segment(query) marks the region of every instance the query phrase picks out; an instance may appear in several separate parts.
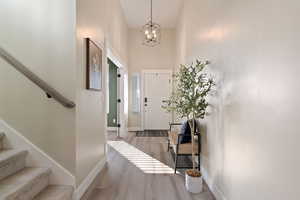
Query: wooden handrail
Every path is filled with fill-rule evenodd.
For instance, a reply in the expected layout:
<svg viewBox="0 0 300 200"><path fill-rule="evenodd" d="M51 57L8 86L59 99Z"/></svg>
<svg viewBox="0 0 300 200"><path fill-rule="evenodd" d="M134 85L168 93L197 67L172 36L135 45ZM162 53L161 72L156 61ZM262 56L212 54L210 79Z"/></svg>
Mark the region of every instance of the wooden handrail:
<svg viewBox="0 0 300 200"><path fill-rule="evenodd" d="M15 69L25 76L34 83L40 88L47 94L47 97L51 98L51 97L60 103L64 106L68 108L73 108L77 105L72 101L70 100L65 97L60 93L49 85L35 74L31 71L24 65L10 54L2 48L0 46L0 57L4 59L7 63L11 64Z"/></svg>

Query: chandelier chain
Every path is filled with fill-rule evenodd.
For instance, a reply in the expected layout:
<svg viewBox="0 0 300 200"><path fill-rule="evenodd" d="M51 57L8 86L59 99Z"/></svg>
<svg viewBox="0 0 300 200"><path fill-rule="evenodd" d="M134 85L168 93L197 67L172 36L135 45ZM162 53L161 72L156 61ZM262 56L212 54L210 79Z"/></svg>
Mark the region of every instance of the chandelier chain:
<svg viewBox="0 0 300 200"><path fill-rule="evenodd" d="M152 24L152 23L153 17L152 19L153 15L153 6L152 8L153 5L152 0L151 1L151 6L149 7L151 7L150 20L151 26Z"/></svg>

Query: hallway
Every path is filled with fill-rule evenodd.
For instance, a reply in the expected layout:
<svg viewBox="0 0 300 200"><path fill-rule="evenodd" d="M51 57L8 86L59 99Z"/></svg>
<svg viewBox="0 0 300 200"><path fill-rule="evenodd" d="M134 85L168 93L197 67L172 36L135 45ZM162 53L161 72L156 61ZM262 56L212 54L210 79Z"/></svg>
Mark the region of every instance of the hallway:
<svg viewBox="0 0 300 200"><path fill-rule="evenodd" d="M49 199L50 193L60 196L50 200L300 200L300 156L300 122L300 38L300 0L232 0L226 1L194 0L1 0L0 5L0 95L0 200L24 200ZM166 150L168 145L174 149L174 155ZM171 132L167 145L167 131ZM177 165L181 170L176 175Z"/></svg>
<svg viewBox="0 0 300 200"><path fill-rule="evenodd" d="M162 137L136 137L134 132L129 132L125 139L120 141L116 140L112 133L109 133L108 150L107 158L108 160L107 165L97 178L97 187L93 192L89 200L170 200L215 200L205 184L204 192L196 195L193 195L186 191L184 184L184 176L180 174L173 175L173 163L171 155L167 150L166 138ZM147 153L143 157L139 157L139 162L147 163L144 160L151 160L152 165L148 165L142 169L138 167L139 165L130 158L124 156L124 152L118 152L115 147L120 146L120 144L130 145L134 152L131 154L142 154ZM158 171L157 169L158 165L162 166ZM119 143L114 146L115 142Z"/></svg>

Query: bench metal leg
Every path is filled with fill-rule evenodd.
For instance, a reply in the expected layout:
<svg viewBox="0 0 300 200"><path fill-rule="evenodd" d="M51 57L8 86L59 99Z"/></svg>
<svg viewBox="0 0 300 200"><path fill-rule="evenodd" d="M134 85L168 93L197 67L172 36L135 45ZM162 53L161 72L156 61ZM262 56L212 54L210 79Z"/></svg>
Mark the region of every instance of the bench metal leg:
<svg viewBox="0 0 300 200"><path fill-rule="evenodd" d="M174 174L176 174L177 167L178 155L179 146L177 143L176 148L176 150L175 155L176 153L175 160L175 167Z"/></svg>
<svg viewBox="0 0 300 200"><path fill-rule="evenodd" d="M175 170L174 168L174 174L176 174L177 167L178 155L179 154L176 154L175 159L175 168L174 166Z"/></svg>

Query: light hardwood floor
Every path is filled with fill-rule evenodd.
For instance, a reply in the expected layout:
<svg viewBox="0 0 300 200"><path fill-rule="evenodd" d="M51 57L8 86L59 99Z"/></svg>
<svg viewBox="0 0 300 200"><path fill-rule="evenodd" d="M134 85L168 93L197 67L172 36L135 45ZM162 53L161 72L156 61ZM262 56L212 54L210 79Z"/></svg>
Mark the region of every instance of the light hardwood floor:
<svg viewBox="0 0 300 200"><path fill-rule="evenodd" d="M181 174L173 174L173 167L174 163L170 154L167 150L166 138L160 137L135 137L135 133L129 132L127 137L122 139L116 139L115 134L110 132L108 135L108 155L107 153L108 162L105 168L97 178L96 189L93 190L89 200L215 200L205 184L203 193L193 195L186 191L184 184L184 176Z"/></svg>

